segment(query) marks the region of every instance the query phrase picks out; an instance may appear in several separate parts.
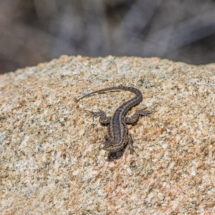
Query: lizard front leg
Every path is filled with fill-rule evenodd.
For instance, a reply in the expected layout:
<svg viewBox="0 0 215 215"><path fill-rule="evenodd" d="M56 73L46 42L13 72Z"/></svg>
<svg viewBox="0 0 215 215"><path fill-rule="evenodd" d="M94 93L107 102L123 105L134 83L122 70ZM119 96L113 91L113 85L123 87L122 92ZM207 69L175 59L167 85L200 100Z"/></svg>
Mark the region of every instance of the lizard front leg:
<svg viewBox="0 0 215 215"><path fill-rule="evenodd" d="M132 124L136 122L137 122L137 121L140 115L141 116L146 116L152 113L153 112L148 111L144 111L144 108L143 110L139 110L135 112L135 114L131 117L125 117L125 123L128 124Z"/></svg>
<svg viewBox="0 0 215 215"><path fill-rule="evenodd" d="M134 149L135 146L133 146L133 140L131 135L129 133L127 137L128 139L128 144L131 152L132 152L136 153L137 157L138 155Z"/></svg>

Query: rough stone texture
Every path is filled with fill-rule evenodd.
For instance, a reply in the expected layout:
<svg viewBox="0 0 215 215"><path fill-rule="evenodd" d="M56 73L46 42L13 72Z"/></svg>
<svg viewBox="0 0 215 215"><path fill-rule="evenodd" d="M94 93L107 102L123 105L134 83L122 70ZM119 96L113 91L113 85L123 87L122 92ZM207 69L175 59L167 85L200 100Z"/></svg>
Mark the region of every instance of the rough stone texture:
<svg viewBox="0 0 215 215"><path fill-rule="evenodd" d="M33 67L22 69L0 76L0 182L0 214L6 215L13 214L208 214L215 213L215 100L215 65L196 66L153 58L148 59L123 57L89 58L63 56L56 60ZM128 126L134 140L135 149L139 156L126 152L121 158L111 162L106 161L107 152L99 149L100 143L107 129L99 124L97 119L84 110L95 110L99 108L106 111L108 115L112 114L116 108L126 100L135 95L128 92L110 92L102 94L96 94L82 100L77 105L73 99L95 90L120 84L137 87L143 94L144 99L141 104L133 108L128 115L145 106L149 109L155 108L156 112L149 116L140 118L136 125Z"/></svg>

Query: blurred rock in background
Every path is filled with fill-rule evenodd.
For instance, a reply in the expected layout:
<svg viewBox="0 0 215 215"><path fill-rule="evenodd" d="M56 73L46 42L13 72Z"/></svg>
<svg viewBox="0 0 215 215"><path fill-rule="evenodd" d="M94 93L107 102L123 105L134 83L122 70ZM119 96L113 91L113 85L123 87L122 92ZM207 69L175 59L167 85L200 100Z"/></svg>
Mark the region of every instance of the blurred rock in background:
<svg viewBox="0 0 215 215"><path fill-rule="evenodd" d="M125 55L130 56L149 57L154 56L194 64L204 64L215 62L215 1L211 0L173 0L75 0L71 1L67 0L45 0L41 1L37 0L0 0L0 73L12 71L18 68L35 65L41 62L48 61L61 55L80 55L94 57L112 55L121 56Z"/></svg>

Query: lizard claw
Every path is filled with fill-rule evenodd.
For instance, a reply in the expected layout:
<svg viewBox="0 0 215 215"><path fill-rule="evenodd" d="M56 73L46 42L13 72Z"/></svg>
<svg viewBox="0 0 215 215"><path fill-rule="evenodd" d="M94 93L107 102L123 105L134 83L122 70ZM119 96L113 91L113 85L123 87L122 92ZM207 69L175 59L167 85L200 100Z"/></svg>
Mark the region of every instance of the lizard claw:
<svg viewBox="0 0 215 215"><path fill-rule="evenodd" d="M100 114L97 114L101 112L95 112L87 110L84 110L90 113L95 116L98 116Z"/></svg>
<svg viewBox="0 0 215 215"><path fill-rule="evenodd" d="M93 112L89 110L84 109L84 111L88 112L92 114L93 114Z"/></svg>

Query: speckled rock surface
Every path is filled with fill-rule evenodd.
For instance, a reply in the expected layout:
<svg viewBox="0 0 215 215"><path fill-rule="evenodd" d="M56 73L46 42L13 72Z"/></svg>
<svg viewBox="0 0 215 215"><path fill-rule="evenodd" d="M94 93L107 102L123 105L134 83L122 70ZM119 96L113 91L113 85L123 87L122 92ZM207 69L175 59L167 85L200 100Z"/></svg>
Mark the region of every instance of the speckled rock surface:
<svg viewBox="0 0 215 215"><path fill-rule="evenodd" d="M0 215L17 214L135 214L215 214L215 69L214 64L203 66L196 66L153 58L148 59L123 57L89 58L63 56L57 60L0 76ZM96 94L82 100L77 104L74 99L92 91L121 84L136 87L143 93L144 101L129 112L129 116L137 110L145 106L149 109L155 108L156 112L147 117L141 117L135 125L128 127L134 141L135 149L139 156L132 154L128 151L121 158L111 162L106 161L107 152L99 149L101 141L106 132L106 127L101 126L97 119L84 110L103 109L110 116L118 106L135 95L129 92L110 92L103 94Z"/></svg>

